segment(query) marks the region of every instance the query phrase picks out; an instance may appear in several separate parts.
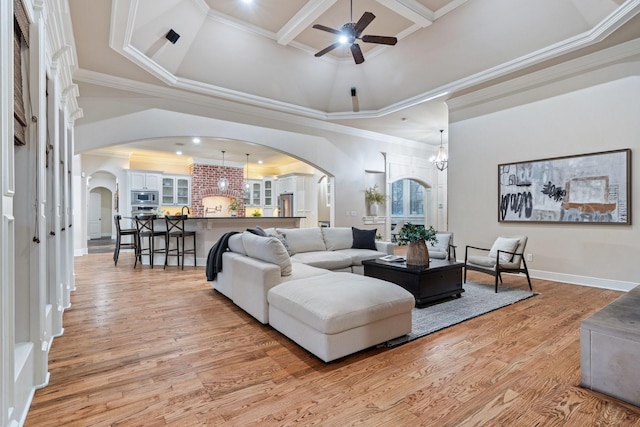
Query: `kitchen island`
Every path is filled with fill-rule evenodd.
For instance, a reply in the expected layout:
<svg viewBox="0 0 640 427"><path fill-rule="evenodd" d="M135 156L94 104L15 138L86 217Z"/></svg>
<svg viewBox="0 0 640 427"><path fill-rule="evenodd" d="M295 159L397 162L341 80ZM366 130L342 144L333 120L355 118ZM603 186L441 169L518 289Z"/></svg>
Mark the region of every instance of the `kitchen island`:
<svg viewBox="0 0 640 427"><path fill-rule="evenodd" d="M197 257L196 262L197 266L206 266L207 256L210 249L217 241L221 237L226 233L232 231L244 231L248 228L253 228L257 226L264 228L299 228L301 219L306 217L187 217L186 228L189 231L196 231L196 245ZM156 219L156 228L162 231L165 227L165 222L163 216ZM154 256L154 265L164 265L164 257L161 253ZM184 263L185 267L193 266L193 255L187 254ZM164 247L164 243L163 238L156 238L155 248L160 248ZM176 265L176 257L171 257L168 263ZM143 257L143 264L147 265L149 260L148 257ZM190 248L188 241L187 248Z"/></svg>

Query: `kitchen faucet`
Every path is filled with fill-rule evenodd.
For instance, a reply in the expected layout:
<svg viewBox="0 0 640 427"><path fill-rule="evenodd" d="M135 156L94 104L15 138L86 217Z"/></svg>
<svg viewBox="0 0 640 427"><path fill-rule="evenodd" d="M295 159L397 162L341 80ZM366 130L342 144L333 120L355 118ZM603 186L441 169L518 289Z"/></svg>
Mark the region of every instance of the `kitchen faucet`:
<svg viewBox="0 0 640 427"><path fill-rule="evenodd" d="M184 210L186 207L187 213L188 214L190 214L190 210L188 206L183 206L181 210L181 215L184 215Z"/></svg>

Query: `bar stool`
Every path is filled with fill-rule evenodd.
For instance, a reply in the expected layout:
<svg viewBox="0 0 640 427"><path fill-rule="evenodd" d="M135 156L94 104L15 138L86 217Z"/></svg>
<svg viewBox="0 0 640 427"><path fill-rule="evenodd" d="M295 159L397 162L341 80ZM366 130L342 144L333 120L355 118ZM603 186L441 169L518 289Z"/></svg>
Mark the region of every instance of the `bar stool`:
<svg viewBox="0 0 640 427"><path fill-rule="evenodd" d="M185 220L187 219L187 215L176 215L174 216L165 216L166 228L166 240L165 245L166 249L166 254L164 268L168 265L168 260L169 256L177 256L177 266L181 265L184 270L184 254L194 254L194 268L196 265L196 231L185 231ZM193 237L193 247L190 249L185 249L185 237ZM171 250L171 240L175 237L176 247ZM182 255L182 265L180 262L180 258Z"/></svg>
<svg viewBox="0 0 640 427"><path fill-rule="evenodd" d="M137 229L133 228L122 229L120 223L122 216L117 214L118 215L114 215L114 219L116 230L116 239L115 248L113 256L114 263L117 267L120 249L124 248L127 249L133 249L137 257L137 251L138 233ZM123 242L122 239L123 236L131 236L131 242Z"/></svg>
<svg viewBox="0 0 640 427"><path fill-rule="evenodd" d="M153 214L140 214L135 216L136 227L138 232L138 246L136 260L133 267L135 268L139 259L142 264L142 256L149 256L149 261L152 269L154 266L154 255L157 253L164 253L166 256L166 243L167 239L165 230L156 230L154 227L154 223L157 218L157 216ZM155 248L155 237L165 237L165 248ZM148 244L143 248L142 242L146 239Z"/></svg>

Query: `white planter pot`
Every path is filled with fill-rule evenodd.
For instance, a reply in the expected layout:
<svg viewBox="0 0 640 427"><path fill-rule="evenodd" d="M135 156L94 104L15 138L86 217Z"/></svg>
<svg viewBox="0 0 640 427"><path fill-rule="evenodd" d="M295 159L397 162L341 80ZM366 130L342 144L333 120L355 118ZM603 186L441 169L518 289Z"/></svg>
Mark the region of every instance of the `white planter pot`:
<svg viewBox="0 0 640 427"><path fill-rule="evenodd" d="M379 208L379 204L377 203L371 203L369 207L371 216L378 216Z"/></svg>

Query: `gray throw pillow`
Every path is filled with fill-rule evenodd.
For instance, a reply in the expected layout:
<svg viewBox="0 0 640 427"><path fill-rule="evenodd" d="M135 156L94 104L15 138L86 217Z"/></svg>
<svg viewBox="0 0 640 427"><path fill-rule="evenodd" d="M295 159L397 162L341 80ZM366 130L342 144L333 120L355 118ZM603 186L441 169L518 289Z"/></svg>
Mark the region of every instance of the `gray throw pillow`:
<svg viewBox="0 0 640 427"><path fill-rule="evenodd" d="M268 237L275 237L282 242L289 255L290 256L295 255L295 251L291 250L288 244L284 235L278 234L268 234Z"/></svg>

